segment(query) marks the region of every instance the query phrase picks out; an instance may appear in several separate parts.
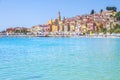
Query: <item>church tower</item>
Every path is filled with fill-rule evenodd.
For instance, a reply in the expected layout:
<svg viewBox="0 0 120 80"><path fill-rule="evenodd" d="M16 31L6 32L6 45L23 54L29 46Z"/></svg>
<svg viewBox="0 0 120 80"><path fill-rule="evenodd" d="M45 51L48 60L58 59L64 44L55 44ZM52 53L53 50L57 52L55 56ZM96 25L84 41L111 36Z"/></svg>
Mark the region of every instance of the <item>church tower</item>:
<svg viewBox="0 0 120 80"><path fill-rule="evenodd" d="M61 15L59 10L58 15L58 22L62 21L61 20Z"/></svg>

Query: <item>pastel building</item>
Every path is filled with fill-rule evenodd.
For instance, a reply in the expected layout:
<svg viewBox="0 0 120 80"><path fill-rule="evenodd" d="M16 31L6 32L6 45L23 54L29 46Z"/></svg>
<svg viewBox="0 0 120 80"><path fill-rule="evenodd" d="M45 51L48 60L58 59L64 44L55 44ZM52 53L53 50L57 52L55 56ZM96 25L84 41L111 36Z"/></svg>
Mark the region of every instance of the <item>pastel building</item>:
<svg viewBox="0 0 120 80"><path fill-rule="evenodd" d="M15 33L15 29L13 28L10 28L6 29L6 31L7 35L11 35Z"/></svg>
<svg viewBox="0 0 120 80"><path fill-rule="evenodd" d="M52 20L52 19L48 21L47 25L50 25L51 29L50 27L51 31L51 32L55 33L59 31L59 24L61 21L61 16L59 11L58 13L58 18L54 20ZM60 27L62 27L61 25Z"/></svg>
<svg viewBox="0 0 120 80"><path fill-rule="evenodd" d="M70 32L74 32L75 31L75 27L76 27L74 23L70 24Z"/></svg>
<svg viewBox="0 0 120 80"><path fill-rule="evenodd" d="M64 32L64 24L61 20L61 22L59 22L59 32Z"/></svg>
<svg viewBox="0 0 120 80"><path fill-rule="evenodd" d="M36 35L42 33L43 32L43 28L42 25L35 25L37 26L33 26L31 29L31 33Z"/></svg>
<svg viewBox="0 0 120 80"><path fill-rule="evenodd" d="M64 32L69 32L70 30L70 28L69 23L65 23L67 24L64 24Z"/></svg>

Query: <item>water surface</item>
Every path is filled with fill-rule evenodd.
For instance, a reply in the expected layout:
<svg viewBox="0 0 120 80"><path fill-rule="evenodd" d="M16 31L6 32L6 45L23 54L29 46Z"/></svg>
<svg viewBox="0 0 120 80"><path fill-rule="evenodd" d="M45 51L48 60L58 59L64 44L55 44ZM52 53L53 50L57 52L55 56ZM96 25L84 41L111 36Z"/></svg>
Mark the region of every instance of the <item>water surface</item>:
<svg viewBox="0 0 120 80"><path fill-rule="evenodd" d="M120 80L120 39L103 39L77 38L0 38L0 80Z"/></svg>

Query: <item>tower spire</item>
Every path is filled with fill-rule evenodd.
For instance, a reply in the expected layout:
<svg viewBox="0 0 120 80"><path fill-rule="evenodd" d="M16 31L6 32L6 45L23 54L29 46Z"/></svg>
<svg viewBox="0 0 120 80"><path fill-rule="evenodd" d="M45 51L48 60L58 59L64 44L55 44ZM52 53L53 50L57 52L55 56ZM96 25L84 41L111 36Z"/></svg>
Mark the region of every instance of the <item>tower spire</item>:
<svg viewBox="0 0 120 80"><path fill-rule="evenodd" d="M58 15L58 20L60 23L61 19L61 15L59 10Z"/></svg>

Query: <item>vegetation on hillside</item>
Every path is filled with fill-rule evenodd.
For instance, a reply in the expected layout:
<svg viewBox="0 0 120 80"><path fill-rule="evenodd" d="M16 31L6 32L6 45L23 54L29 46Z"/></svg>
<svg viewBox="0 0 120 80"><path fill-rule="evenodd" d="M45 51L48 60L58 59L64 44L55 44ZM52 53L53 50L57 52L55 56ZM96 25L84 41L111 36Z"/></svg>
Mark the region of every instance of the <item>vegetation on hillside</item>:
<svg viewBox="0 0 120 80"><path fill-rule="evenodd" d="M118 12L115 16L116 19L120 21L120 12Z"/></svg>

